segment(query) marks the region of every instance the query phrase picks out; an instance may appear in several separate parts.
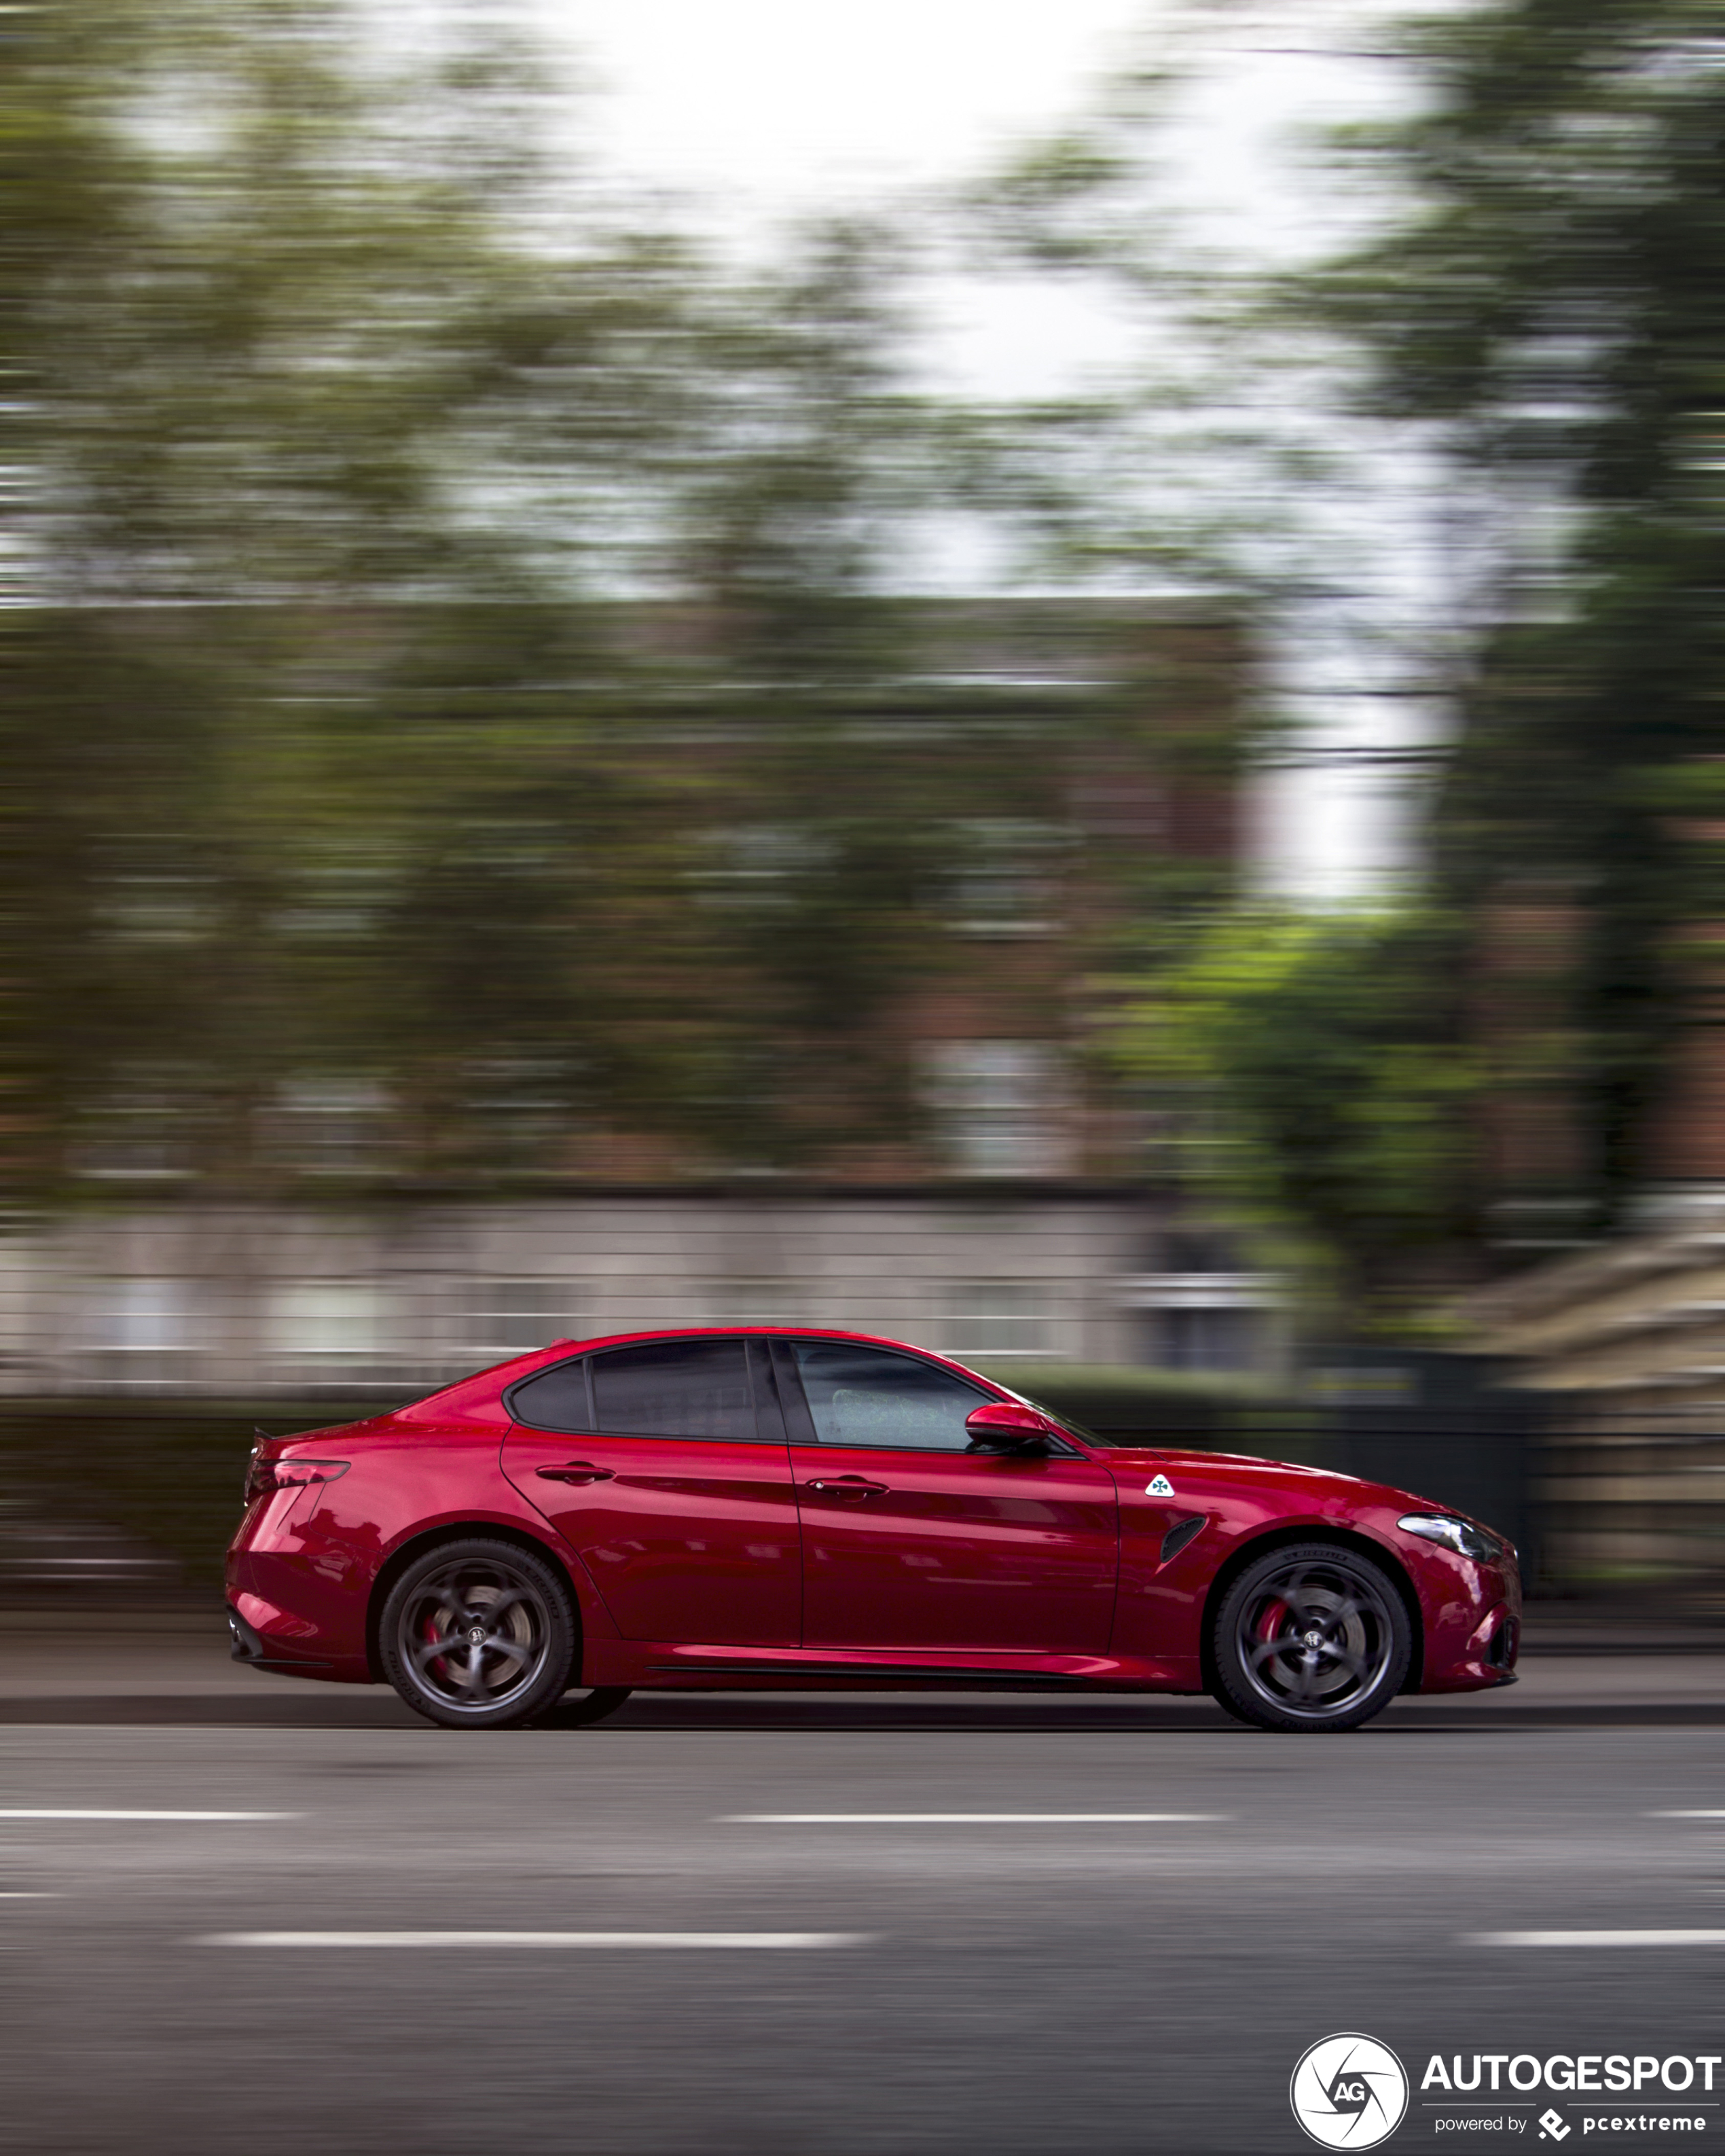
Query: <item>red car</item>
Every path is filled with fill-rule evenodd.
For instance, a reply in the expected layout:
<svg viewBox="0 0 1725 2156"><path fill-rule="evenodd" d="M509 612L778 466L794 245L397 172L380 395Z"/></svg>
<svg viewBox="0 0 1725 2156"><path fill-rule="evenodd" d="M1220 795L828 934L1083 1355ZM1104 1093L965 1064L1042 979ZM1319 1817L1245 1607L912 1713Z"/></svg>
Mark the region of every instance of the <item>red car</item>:
<svg viewBox="0 0 1725 2156"><path fill-rule="evenodd" d="M1462 1691L1512 1682L1521 1604L1515 1551L1476 1521L1399 1491L1299 1466L1178 1449L1117 1446L995 1382L927 1351L855 1333L756 1328L639 1334L557 1344L374 1419L257 1444L227 1574L235 1656L266 1669L350 1683L388 1681L417 1712L449 1727L598 1719L637 1688L1040 1686L1211 1695L1232 1715L1266 1728L1330 1732L1358 1727L1403 1691Z"/></svg>

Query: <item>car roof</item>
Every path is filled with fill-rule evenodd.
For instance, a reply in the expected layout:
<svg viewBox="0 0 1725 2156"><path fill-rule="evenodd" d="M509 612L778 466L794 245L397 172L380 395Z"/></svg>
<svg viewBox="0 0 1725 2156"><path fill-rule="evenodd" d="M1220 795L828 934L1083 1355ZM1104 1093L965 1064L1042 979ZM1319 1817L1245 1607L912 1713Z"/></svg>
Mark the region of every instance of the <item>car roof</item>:
<svg viewBox="0 0 1725 2156"><path fill-rule="evenodd" d="M658 1327L624 1333L558 1339L539 1354L575 1350L585 1353L639 1342L679 1338L788 1337L846 1341L915 1355L979 1378L982 1374L937 1350L891 1337L827 1327L741 1324Z"/></svg>
<svg viewBox="0 0 1725 2156"><path fill-rule="evenodd" d="M1003 1397L1016 1397L1006 1385L938 1351L890 1337L830 1327L733 1324L719 1326L659 1327L585 1337L562 1337L539 1348L525 1351L461 1378L397 1411L412 1419L418 1409L501 1395L534 1373L571 1356L649 1342L672 1339L773 1337L845 1341L911 1355L951 1370Z"/></svg>
<svg viewBox="0 0 1725 2156"><path fill-rule="evenodd" d="M661 1327L608 1335L566 1337L549 1344L561 1348L579 1347L584 1349L650 1339L686 1337L758 1337L762 1336L839 1338L938 1355L938 1352L886 1336L871 1335L841 1328L810 1325L776 1325L738 1322L716 1325Z"/></svg>

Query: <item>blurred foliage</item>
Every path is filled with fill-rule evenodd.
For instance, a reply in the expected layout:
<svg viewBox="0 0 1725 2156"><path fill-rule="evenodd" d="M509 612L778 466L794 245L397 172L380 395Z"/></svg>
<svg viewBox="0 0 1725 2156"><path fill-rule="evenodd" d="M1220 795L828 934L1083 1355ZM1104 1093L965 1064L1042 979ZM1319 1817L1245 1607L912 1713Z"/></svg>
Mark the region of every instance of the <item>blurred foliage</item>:
<svg viewBox="0 0 1725 2156"><path fill-rule="evenodd" d="M1201 1450L1254 1450L1245 1441L1256 1432L1260 1417L1274 1409L1279 1425L1298 1427L1301 1418L1292 1404L1277 1399L1257 1374L1237 1372L1207 1373L984 1356L968 1358L970 1366L1060 1414L1068 1414L1114 1444L1182 1445Z"/></svg>
<svg viewBox="0 0 1725 2156"><path fill-rule="evenodd" d="M1690 0L1504 0L1417 21L1402 45L1425 93L1416 117L1340 145L1361 187L1402 191L1411 206L1385 235L1308 286L1301 299L1358 357L1366 409L1431 429L1488 511L1469 540L1478 550L1475 619L1461 624L1461 729L1445 773L1436 823L1437 875L1445 901L1476 911L1507 879L1537 877L1577 898L1584 927L1576 973L1572 1084L1586 1100L1597 1194L1619 1200L1648 1175L1649 1111L1679 1029L1695 1022L1707 985L1686 970L1676 932L1719 912L1718 825L1697 822L1716 797L1725 660L1725 489L1720 415L1725 386L1725 46L1716 9Z"/></svg>
<svg viewBox="0 0 1725 2156"><path fill-rule="evenodd" d="M1432 1269L1476 1227L1478 1136L1469 1122L1484 1072L1464 1040L1458 944L1453 927L1421 913L1279 913L1259 908L1216 918L1180 963L1167 966L1142 1000L1124 1011L1116 1050L1124 1068L1169 1106L1168 1142L1179 1178L1215 1196L1265 1235L1303 1238L1307 1291L1339 1301L1357 1319L1401 1321L1434 1285Z"/></svg>
<svg viewBox="0 0 1725 2156"><path fill-rule="evenodd" d="M62 1532L88 1521L117 1530L174 1560L174 1575L162 1585L208 1594L213 1610L221 1590L224 1554L243 1512L241 1493L252 1441L252 1421L242 1410L203 1404L145 1409L129 1403L95 1413L10 1403L0 1414L0 1485L8 1492L8 1526L15 1547L27 1545L36 1522ZM332 1419L326 1409L303 1417L308 1428ZM81 1599L103 1583L91 1579L72 1589ZM45 1590L33 1584L28 1599L40 1604ZM131 1584L116 1591L136 1597L141 1590Z"/></svg>
<svg viewBox="0 0 1725 2156"><path fill-rule="evenodd" d="M4 99L8 453L22 501L4 615L6 1100L18 1195L49 1202L89 1172L256 1190L298 1167L464 1179L589 1164L608 1131L634 1133L636 1162L791 1166L916 1141L921 1107L907 1001L960 980L976 956L947 934L978 850L1065 827L1073 787L1115 752L1230 767L1239 732L1213 685L1232 649L1170 654L1129 629L1120 667L1134 694L941 688L937 608L902 597L920 522L1022 499L1031 482L965 414L907 388L901 242L859 219L811 229L760 272L722 264L547 147L543 67L483 16L428 14L420 59L397 64L341 0L90 0L16 12ZM1070 1023L1056 968L1013 973L1005 1029L1046 1038ZM1201 726L1166 722L1185 690L1173 670L1209 680ZM1100 855L1135 892L1147 880L1137 848Z"/></svg>
<svg viewBox="0 0 1725 2156"><path fill-rule="evenodd" d="M1446 705L1455 731L1432 755L1421 890L1399 919L1221 920L1190 946L1178 919L1147 921L1134 954L1139 986L1121 1054L1169 1111L1183 1157L1275 1236L1328 1255L1332 1284L1353 1313L1380 1320L1417 1285L1478 1274L1500 1219L1543 1207L1573 1234L1609 1219L1661 1171L1651 1149L1681 1033L1713 1020L1725 904L1720 684L1725 678L1725 46L1716 0L1490 0L1455 8L1390 3L1352 22L1348 44L1387 119L1312 138L1316 198L1344 243L1268 273L1171 216L1165 162L1188 87L1230 38L1213 10L1172 11L1167 66L1122 80L1087 128L1023 157L978 203L982 228L1025 268L1109 281L1149 326L1137 393L1098 419L1099 438L1164 444L1185 409L1217 563L1255 598L1267 639L1349 649L1381 683ZM1413 636L1371 611L1380 521L1424 471L1433 475L1423 523L1447 610ZM1080 488L1072 531L1121 562L1150 559L1140 493L1085 513ZM1352 711L1315 711L1320 742L1358 743ZM1543 1111L1567 1127L1562 1142L1507 1143Z"/></svg>

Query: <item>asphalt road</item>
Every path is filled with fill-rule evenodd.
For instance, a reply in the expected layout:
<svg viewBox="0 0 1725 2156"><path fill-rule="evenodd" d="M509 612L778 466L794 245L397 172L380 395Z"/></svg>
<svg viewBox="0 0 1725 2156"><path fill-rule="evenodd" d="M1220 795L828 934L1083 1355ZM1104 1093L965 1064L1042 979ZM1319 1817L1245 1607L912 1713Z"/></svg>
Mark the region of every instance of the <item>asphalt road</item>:
<svg viewBox="0 0 1725 2156"><path fill-rule="evenodd" d="M1288 2076L1304 2048L1335 2030L1363 2031L1393 2046L1414 2074L1412 2107L1390 2149L1456 2140L1418 2086L1430 2054L1725 2053L1725 1945L1621 1943L1625 1931L1725 1931L1725 1692L1717 1656L1674 1657L1661 1681L1634 1659L1584 1665L1597 1699L1554 1662L1544 1702L1402 1702L1372 1729L1343 1739L1280 1738L1235 1729L1207 1707L953 1697L639 1700L596 1729L451 1735L415 1722L384 1696L291 1684L203 1662L205 1692L166 1648L128 1691L29 1690L52 1674L16 1634L5 1645L0 1872L6 2070L0 2143L36 2155L412 2151L418 2156L632 2152L1258 2152L1309 2148L1288 2108ZM1538 2141L1538 2112L1555 2102L1580 2147L1640 2147L1654 2133L1597 2131L1610 2102L1506 2090L1468 2139ZM1477 1934L1592 1933L1591 1944L1477 1944ZM1725 2137L1725 2066L1702 2131Z"/></svg>

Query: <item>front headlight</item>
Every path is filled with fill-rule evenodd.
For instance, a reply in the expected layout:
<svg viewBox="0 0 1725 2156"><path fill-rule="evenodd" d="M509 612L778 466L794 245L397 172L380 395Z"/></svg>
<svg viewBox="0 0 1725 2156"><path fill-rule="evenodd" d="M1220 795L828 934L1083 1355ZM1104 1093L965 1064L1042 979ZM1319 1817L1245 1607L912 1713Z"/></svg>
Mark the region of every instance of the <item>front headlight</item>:
<svg viewBox="0 0 1725 2156"><path fill-rule="evenodd" d="M1436 1514L1410 1514L1401 1518L1398 1523L1401 1530L1449 1548L1476 1562L1491 1562L1502 1555L1505 1546L1496 1536L1456 1516Z"/></svg>

